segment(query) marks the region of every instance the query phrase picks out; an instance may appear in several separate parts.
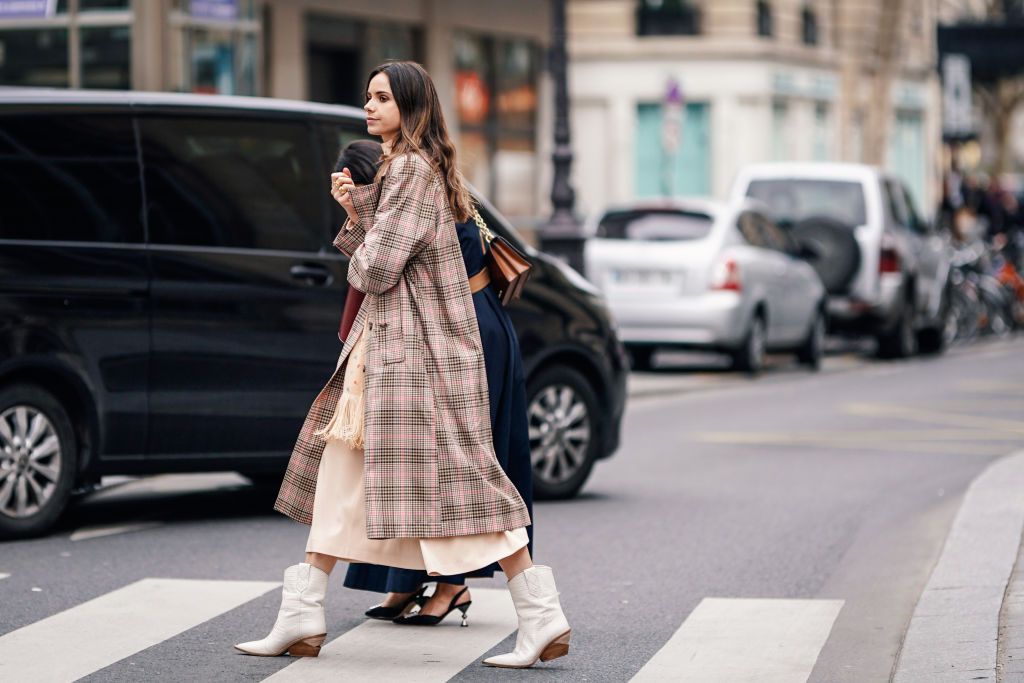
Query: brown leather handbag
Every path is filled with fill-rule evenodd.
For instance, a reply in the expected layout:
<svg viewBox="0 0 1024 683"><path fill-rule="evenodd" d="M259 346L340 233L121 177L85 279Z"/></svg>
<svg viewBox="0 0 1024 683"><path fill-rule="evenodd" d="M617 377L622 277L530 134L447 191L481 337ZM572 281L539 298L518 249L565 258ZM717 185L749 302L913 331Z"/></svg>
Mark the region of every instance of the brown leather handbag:
<svg viewBox="0 0 1024 683"><path fill-rule="evenodd" d="M495 234L489 229L478 210L474 208L473 219L480 231L481 239L491 247L486 256L487 264L491 279L504 306L508 306L511 302L520 297L524 286L530 274L532 266L523 254L504 238Z"/></svg>

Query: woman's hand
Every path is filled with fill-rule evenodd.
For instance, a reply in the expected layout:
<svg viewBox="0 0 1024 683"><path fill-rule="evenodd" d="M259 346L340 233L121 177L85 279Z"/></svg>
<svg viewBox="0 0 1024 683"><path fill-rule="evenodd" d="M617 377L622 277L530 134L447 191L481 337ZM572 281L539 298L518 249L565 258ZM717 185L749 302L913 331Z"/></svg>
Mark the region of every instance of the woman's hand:
<svg viewBox="0 0 1024 683"><path fill-rule="evenodd" d="M349 169L346 167L339 173L331 173L331 195L344 209L352 222L356 223L359 219L351 200L350 192L355 186L351 178Z"/></svg>

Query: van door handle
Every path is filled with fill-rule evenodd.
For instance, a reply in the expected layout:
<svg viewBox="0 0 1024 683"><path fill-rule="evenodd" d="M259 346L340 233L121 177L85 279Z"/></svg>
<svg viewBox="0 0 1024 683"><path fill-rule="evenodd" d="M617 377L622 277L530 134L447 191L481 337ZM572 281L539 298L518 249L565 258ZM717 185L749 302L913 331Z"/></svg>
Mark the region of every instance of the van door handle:
<svg viewBox="0 0 1024 683"><path fill-rule="evenodd" d="M329 271L325 266L317 264L295 264L290 269L290 274L293 279L301 281L311 285L324 286L328 286L333 282L333 278Z"/></svg>

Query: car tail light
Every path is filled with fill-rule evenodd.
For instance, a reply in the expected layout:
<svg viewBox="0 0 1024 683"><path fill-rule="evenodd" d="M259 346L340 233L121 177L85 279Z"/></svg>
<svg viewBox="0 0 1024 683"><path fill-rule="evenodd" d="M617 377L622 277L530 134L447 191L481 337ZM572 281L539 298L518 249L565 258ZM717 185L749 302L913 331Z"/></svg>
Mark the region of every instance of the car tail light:
<svg viewBox="0 0 1024 683"><path fill-rule="evenodd" d="M900 257L894 240L889 234L883 234L880 253L879 264L879 273L900 273Z"/></svg>
<svg viewBox="0 0 1024 683"><path fill-rule="evenodd" d="M726 258L718 262L715 267L712 275L711 286L712 290L742 291L742 283L738 263L732 258Z"/></svg>

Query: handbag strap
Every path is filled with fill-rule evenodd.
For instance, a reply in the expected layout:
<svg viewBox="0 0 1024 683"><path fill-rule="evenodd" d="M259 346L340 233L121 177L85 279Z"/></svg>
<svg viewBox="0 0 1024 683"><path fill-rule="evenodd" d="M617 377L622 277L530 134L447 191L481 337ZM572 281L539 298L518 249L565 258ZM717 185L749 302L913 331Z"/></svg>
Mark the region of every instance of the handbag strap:
<svg viewBox="0 0 1024 683"><path fill-rule="evenodd" d="M486 253L486 244L490 244L494 240L496 236L489 228L483 218L480 214L478 209L474 206L472 217L480 232L482 252Z"/></svg>

